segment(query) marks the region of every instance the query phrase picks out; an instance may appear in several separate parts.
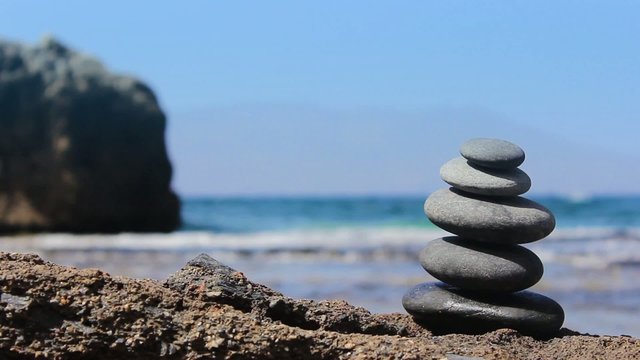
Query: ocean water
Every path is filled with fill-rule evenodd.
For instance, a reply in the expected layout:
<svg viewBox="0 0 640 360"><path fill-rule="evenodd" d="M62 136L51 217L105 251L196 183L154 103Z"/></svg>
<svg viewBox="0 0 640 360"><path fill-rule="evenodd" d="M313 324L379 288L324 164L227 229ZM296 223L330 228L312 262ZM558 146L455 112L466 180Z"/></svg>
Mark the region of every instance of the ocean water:
<svg viewBox="0 0 640 360"><path fill-rule="evenodd" d="M73 235L65 234L39 234L0 238L0 250L34 252L53 262L80 267L98 267L114 275L163 279L183 266L186 261L203 252L245 273L251 280L268 285L291 297L318 299L342 299L375 312L403 312L400 300L405 290L420 282L434 280L418 264L417 253L429 240L448 234L430 223L423 214L422 207L425 196L406 197L306 198L183 198L183 228L171 234ZM640 337L640 324L637 320L640 312L640 196L575 198L532 197L552 210L557 220L556 230L547 238L525 246L539 255L545 265L545 276L531 289L556 299L564 308L566 313L565 326L582 332L617 335L624 334Z"/></svg>

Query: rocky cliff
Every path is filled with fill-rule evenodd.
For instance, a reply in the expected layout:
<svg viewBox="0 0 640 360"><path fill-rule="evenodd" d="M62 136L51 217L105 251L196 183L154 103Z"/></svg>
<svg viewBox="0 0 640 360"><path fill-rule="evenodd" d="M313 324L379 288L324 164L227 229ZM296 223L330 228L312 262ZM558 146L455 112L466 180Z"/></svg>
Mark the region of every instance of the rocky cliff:
<svg viewBox="0 0 640 360"><path fill-rule="evenodd" d="M124 231L171 231L179 225L179 201L170 188L171 171L164 140L166 119L153 93L145 84L132 78L109 73L97 60L73 51L53 39L46 39L33 47L0 40L0 232L23 231L117 232Z"/></svg>
<svg viewBox="0 0 640 360"><path fill-rule="evenodd" d="M295 300L247 279L243 274L220 263L206 255L200 255L164 282L114 277L95 269L77 269L51 264L34 255L0 253L0 358L103 359L349 359L633 359L640 358L640 340L631 337L587 336L564 329L552 339L537 340L506 328L482 335L453 335L435 336L416 325L408 315L398 314L378 315L340 301L325 301Z"/></svg>

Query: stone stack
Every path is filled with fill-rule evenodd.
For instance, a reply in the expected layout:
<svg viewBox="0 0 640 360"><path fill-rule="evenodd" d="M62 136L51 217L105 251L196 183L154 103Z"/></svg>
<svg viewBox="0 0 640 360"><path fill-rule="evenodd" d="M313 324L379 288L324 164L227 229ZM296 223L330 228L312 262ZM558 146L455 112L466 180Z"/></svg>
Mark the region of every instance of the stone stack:
<svg viewBox="0 0 640 360"><path fill-rule="evenodd" d="M531 183L529 176L517 167L524 161L525 155L521 148L510 142L494 139L471 139L460 147L461 157L450 160L440 168L441 178L453 187L436 191L426 200L424 208L427 217L437 226L456 235L432 240L420 254L420 261L425 270L441 282L419 284L406 293L403 299L403 306L417 322L436 333L481 333L501 328L511 328L528 335L547 336L555 334L564 322L564 312L560 305L548 297L525 290L539 281L543 273L543 264L534 253L518 244L529 243L546 237L555 227L554 215L540 204L519 196L529 190Z"/></svg>

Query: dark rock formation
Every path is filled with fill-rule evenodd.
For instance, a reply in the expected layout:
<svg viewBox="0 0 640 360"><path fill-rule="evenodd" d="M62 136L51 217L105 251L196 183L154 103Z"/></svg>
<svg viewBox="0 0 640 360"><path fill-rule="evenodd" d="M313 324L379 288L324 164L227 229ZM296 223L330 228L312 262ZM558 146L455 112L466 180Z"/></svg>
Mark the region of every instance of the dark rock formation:
<svg viewBox="0 0 640 360"><path fill-rule="evenodd" d="M171 168L164 143L165 117L152 91L144 84L132 78L110 74L97 60L72 51L53 39L47 39L33 48L0 40L0 231L40 230L81 232L170 231L179 225L179 201L170 188Z"/></svg>
<svg viewBox="0 0 640 360"><path fill-rule="evenodd" d="M434 337L427 331L415 325L409 316L400 314L376 315L341 301L318 302L290 299L264 286L250 282L243 274L219 263L207 256L198 257L164 283L110 276L96 269L78 269L54 265L32 255L0 253L0 358L107 359L344 359L440 359L444 358L529 359L584 359L589 358L628 359L640 357L640 340L628 337L583 336L563 328L558 337L543 341L524 336L513 330L502 329L482 335L450 335Z"/></svg>
<svg viewBox="0 0 640 360"><path fill-rule="evenodd" d="M388 335L417 335L427 332L407 319L400 320L392 315L374 315L362 308L354 307L343 301L335 301L317 302L309 300L294 300L263 285L254 283L246 279L243 274L218 262L204 253L189 262L187 266L165 281L166 286L187 295L197 296L204 293L206 301L227 304L240 311L252 314L263 320L279 321L287 325L310 330L325 330L349 333Z"/></svg>

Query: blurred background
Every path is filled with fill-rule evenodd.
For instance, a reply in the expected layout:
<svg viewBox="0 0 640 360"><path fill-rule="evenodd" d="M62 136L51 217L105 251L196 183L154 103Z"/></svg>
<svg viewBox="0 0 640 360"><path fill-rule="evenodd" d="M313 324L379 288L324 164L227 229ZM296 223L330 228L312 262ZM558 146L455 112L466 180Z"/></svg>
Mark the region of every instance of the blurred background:
<svg viewBox="0 0 640 360"><path fill-rule="evenodd" d="M547 239L528 245L545 263L545 276L533 289L557 300L566 309L566 326L585 333L640 335L640 326L634 319L640 309L640 99L640 4L626 1L440 2L325 1L316 4L292 1L190 2L51 2L0 0L0 213L0 251L37 252L49 261L81 267L99 267L115 275L164 279L201 251L290 296L317 299L343 299L376 312L403 312L399 299L410 286L431 279L418 264L417 253L429 240L446 234L426 220L421 207L428 194L447 185L439 178L439 166L458 154L459 145L473 137L503 138L522 146L527 156L521 168L531 176L533 186L526 196L550 208L557 217L557 228Z"/></svg>

